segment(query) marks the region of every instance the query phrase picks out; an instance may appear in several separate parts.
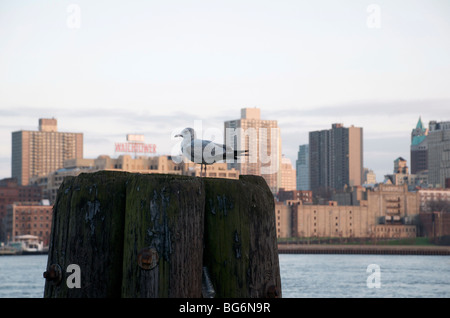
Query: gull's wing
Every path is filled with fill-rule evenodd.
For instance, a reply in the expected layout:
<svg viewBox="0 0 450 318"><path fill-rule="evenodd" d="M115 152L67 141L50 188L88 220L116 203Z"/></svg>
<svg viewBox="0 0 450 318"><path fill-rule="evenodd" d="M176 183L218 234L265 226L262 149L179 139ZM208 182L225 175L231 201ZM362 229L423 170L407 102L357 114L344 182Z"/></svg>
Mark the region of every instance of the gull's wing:
<svg viewBox="0 0 450 318"><path fill-rule="evenodd" d="M205 140L195 139L182 145L182 154L186 157L191 161L195 163L202 164L211 164L215 162L215 157L216 153L223 153L223 148L222 146L211 141Z"/></svg>
<svg viewBox="0 0 450 318"><path fill-rule="evenodd" d="M212 164L218 162L228 162L228 160L237 160L241 156L248 156L248 151L233 150L232 147L217 143L208 140L194 139L181 145L182 154L191 161L198 164Z"/></svg>
<svg viewBox="0 0 450 318"><path fill-rule="evenodd" d="M208 140L195 139L183 145L182 144L182 149L183 155L189 159L193 162L200 164L212 164L216 162L223 161L227 159L237 159L235 154L240 152L235 151L230 147L225 145L213 142Z"/></svg>

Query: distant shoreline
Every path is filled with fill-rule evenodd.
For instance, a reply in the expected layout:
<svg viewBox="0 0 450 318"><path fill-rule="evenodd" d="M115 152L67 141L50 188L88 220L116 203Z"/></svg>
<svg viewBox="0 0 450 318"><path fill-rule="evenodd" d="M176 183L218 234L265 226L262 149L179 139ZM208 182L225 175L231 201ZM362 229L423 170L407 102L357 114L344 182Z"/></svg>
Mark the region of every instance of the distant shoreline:
<svg viewBox="0 0 450 318"><path fill-rule="evenodd" d="M450 255L450 246L434 246L404 245L354 245L332 244L278 244L278 253L281 254L378 254L383 255L387 254L396 255Z"/></svg>

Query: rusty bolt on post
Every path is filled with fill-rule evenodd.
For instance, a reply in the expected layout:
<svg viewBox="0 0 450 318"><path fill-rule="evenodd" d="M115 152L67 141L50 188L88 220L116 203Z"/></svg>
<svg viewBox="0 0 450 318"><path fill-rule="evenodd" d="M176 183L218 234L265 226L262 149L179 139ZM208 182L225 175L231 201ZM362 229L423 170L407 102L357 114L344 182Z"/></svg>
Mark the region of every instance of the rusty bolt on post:
<svg viewBox="0 0 450 318"><path fill-rule="evenodd" d="M159 260L159 256L155 248L143 248L138 254L138 263L139 267L145 270L150 270L157 266Z"/></svg>
<svg viewBox="0 0 450 318"><path fill-rule="evenodd" d="M54 283L56 285L57 285L61 282L62 278L62 272L61 267L57 264L52 264L49 268L48 270L43 273L43 277L47 280L46 281Z"/></svg>

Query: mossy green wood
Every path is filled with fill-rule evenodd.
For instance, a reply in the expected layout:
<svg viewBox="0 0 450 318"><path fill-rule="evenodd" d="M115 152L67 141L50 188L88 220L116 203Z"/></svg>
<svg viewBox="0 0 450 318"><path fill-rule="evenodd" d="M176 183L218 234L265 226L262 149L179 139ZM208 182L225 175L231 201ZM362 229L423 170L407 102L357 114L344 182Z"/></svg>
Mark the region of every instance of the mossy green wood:
<svg viewBox="0 0 450 318"><path fill-rule="evenodd" d="M216 293L216 297L272 297L275 289L281 298L281 282L279 270L275 225L274 206L273 196L264 178L256 176L241 176L239 180L215 179L204 179L206 195L205 220L205 238L204 265L208 268Z"/></svg>
<svg viewBox="0 0 450 318"><path fill-rule="evenodd" d="M120 297L123 247L123 236L126 184L130 174L122 172L102 172L87 174L82 174L77 177L66 178L58 190L57 200L54 206L51 243L49 248L48 267L52 264L58 264L63 272L61 284L56 285L52 282L46 282L44 296L49 297ZM81 288L68 288L66 280L71 273L66 273L67 266L74 263L80 267Z"/></svg>
<svg viewBox="0 0 450 318"><path fill-rule="evenodd" d="M218 297L265 297L269 288L273 287L281 292L275 226L273 197L263 177L241 176L240 180L214 179L167 175L144 175L119 172L104 171L65 178L58 191L57 200L54 206L52 230L47 269L53 264L60 265L63 275L61 284L46 281L44 297L201 297L202 265L208 267ZM145 269L139 266L139 252L144 248L156 250L159 259L155 268ZM66 268L70 264L79 264L81 272L81 288L68 288Z"/></svg>
<svg viewBox="0 0 450 318"><path fill-rule="evenodd" d="M202 180L198 178L172 175L136 175L127 186L127 195L124 243L122 297L201 297L202 259L203 250L204 204L205 196ZM151 249L156 250L158 257L158 263L154 268L144 269L138 265L138 253L144 249Z"/></svg>

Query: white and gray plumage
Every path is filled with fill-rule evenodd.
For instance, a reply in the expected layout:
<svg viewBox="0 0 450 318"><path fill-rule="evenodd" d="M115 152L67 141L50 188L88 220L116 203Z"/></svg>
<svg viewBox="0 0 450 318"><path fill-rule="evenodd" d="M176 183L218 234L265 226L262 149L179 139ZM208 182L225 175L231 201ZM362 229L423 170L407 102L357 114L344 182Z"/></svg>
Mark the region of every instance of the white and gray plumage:
<svg viewBox="0 0 450 318"><path fill-rule="evenodd" d="M175 137L182 137L181 147L182 155L184 156L194 163L201 164L201 176L203 171L203 166L205 166L205 177L206 175L206 165L214 164L214 163L226 160L237 160L239 156L244 156L248 155L248 150L234 150L232 147L217 143L207 140L197 139L194 129L190 128L184 128L180 134L175 135Z"/></svg>

